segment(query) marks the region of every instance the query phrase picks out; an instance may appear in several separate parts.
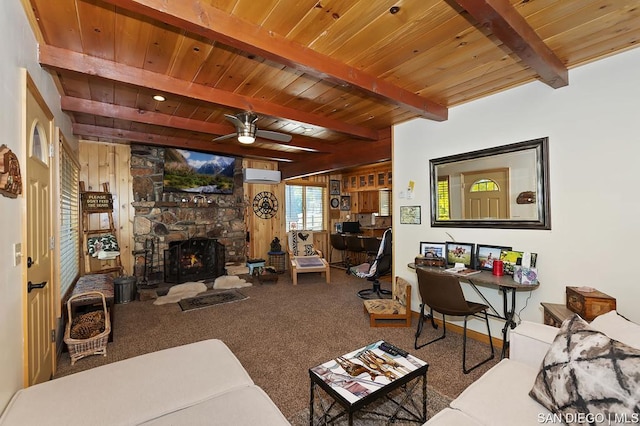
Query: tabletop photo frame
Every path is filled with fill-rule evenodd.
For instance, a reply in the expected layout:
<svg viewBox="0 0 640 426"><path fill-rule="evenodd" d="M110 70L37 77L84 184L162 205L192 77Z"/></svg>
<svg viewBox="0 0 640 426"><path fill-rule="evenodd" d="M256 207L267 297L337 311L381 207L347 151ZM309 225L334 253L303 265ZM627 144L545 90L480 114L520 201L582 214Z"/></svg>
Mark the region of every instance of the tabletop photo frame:
<svg viewBox="0 0 640 426"><path fill-rule="evenodd" d="M463 263L465 267L473 269L475 256L475 243L453 242L445 242L446 250L446 260L448 264L454 265L457 263Z"/></svg>
<svg viewBox="0 0 640 426"><path fill-rule="evenodd" d="M421 255L427 258L445 258L445 244L442 242L420 242L420 255Z"/></svg>
<svg viewBox="0 0 640 426"><path fill-rule="evenodd" d="M476 268L474 269L493 271L493 261L500 258L502 251L510 251L513 247L505 246L478 244L476 252Z"/></svg>

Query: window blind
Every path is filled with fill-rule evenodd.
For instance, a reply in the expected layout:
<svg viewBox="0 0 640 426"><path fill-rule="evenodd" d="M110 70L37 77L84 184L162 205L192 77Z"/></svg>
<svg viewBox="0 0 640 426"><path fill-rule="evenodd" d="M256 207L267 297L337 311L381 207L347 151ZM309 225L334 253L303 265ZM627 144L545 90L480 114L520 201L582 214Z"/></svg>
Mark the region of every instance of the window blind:
<svg viewBox="0 0 640 426"><path fill-rule="evenodd" d="M79 240L79 168L61 144L60 151L60 191L61 195L60 206L60 215L61 219L60 228L60 259L61 263L60 268L60 297L64 297L71 285L79 274L80 245Z"/></svg>

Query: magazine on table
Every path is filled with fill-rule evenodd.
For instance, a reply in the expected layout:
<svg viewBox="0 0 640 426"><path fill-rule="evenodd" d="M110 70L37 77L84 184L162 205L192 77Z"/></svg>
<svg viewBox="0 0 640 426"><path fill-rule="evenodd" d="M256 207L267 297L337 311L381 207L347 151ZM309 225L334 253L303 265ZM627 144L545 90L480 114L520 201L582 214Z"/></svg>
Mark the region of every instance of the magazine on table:
<svg viewBox="0 0 640 426"><path fill-rule="evenodd" d="M477 274L481 272L480 270L477 270L469 268L458 268L454 267L454 268L445 269L445 272L461 275L465 276Z"/></svg>

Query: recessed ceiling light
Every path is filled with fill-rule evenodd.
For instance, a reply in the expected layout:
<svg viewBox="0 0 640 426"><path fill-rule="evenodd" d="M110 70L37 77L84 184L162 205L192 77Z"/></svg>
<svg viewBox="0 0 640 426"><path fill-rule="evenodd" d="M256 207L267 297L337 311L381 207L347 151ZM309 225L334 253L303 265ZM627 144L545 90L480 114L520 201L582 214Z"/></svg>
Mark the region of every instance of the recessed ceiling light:
<svg viewBox="0 0 640 426"><path fill-rule="evenodd" d="M155 100L161 102L165 101L167 99L164 96L160 95L154 95L153 98Z"/></svg>

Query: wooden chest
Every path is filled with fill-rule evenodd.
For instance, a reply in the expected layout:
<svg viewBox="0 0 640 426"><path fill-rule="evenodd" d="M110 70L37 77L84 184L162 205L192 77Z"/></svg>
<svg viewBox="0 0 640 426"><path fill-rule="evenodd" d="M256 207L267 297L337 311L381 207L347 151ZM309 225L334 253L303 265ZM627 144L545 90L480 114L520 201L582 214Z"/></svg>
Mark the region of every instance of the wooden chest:
<svg viewBox="0 0 640 426"><path fill-rule="evenodd" d="M574 312L578 313L581 317L587 321L591 321L598 316L605 313L616 309L616 299L608 295L597 290L590 291L581 287L572 287L566 286L566 304L567 308Z"/></svg>

